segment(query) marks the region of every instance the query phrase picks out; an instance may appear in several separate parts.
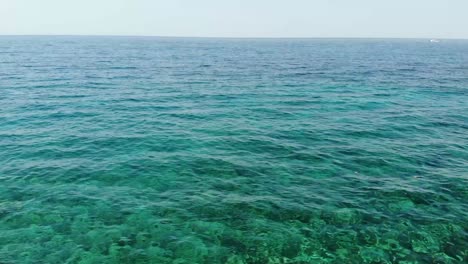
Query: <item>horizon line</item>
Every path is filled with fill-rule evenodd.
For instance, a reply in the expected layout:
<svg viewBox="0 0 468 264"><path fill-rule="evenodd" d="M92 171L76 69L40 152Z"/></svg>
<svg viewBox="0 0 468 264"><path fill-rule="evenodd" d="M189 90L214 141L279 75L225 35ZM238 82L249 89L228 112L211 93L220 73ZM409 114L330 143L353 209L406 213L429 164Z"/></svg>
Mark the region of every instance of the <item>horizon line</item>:
<svg viewBox="0 0 468 264"><path fill-rule="evenodd" d="M151 35L111 34L0 34L0 37L141 37L168 38L182 38L205 39L380 39L421 40L429 40L433 39L442 40L468 40L468 38L449 38L445 37L441 38L435 37L309 37L267 37L261 36L257 37L237 36L181 36L159 35Z"/></svg>

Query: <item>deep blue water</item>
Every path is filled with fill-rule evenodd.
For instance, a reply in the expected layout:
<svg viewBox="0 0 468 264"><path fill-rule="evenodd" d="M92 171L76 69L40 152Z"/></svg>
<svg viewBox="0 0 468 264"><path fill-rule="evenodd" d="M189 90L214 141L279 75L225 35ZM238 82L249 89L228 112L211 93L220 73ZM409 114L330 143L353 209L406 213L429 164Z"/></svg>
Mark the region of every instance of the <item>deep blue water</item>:
<svg viewBox="0 0 468 264"><path fill-rule="evenodd" d="M468 263L468 41L447 40L434 44L426 40L294 39L193 39L129 37L4 37L0 42L0 263L348 263Z"/></svg>

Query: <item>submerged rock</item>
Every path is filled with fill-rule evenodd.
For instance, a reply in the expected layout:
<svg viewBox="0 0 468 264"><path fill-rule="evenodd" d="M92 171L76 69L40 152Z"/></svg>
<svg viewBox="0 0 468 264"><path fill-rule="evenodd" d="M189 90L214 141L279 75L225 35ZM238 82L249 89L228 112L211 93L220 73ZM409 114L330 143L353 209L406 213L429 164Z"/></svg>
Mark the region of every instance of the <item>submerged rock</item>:
<svg viewBox="0 0 468 264"><path fill-rule="evenodd" d="M426 232L421 231L419 232L413 232L411 235L411 242L412 248L415 252L422 253L434 253L439 251L440 249L440 245L438 241L433 237L432 238L431 234Z"/></svg>
<svg viewBox="0 0 468 264"><path fill-rule="evenodd" d="M322 213L322 219L328 223L330 224L339 225L350 225L359 223L361 220L361 218L357 210L350 208L342 208L332 211L327 211Z"/></svg>

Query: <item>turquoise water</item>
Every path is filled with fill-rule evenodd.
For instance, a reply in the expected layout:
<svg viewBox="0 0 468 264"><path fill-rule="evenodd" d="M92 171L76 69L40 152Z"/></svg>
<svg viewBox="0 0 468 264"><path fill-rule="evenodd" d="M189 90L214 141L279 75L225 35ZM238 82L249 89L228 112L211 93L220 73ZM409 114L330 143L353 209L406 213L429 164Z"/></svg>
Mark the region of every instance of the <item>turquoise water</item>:
<svg viewBox="0 0 468 264"><path fill-rule="evenodd" d="M467 263L468 254L468 41L445 41L433 44L425 40L246 40L100 37L0 37L0 263L289 263Z"/></svg>

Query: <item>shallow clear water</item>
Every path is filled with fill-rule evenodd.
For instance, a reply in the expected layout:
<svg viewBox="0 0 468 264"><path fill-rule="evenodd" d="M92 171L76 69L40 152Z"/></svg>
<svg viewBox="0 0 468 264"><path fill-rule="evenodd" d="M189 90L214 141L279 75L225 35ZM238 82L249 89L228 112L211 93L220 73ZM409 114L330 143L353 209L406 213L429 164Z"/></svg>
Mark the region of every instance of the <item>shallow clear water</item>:
<svg viewBox="0 0 468 264"><path fill-rule="evenodd" d="M467 263L468 252L468 41L447 41L436 43L420 40L238 40L103 37L0 37L0 263L363 263Z"/></svg>

